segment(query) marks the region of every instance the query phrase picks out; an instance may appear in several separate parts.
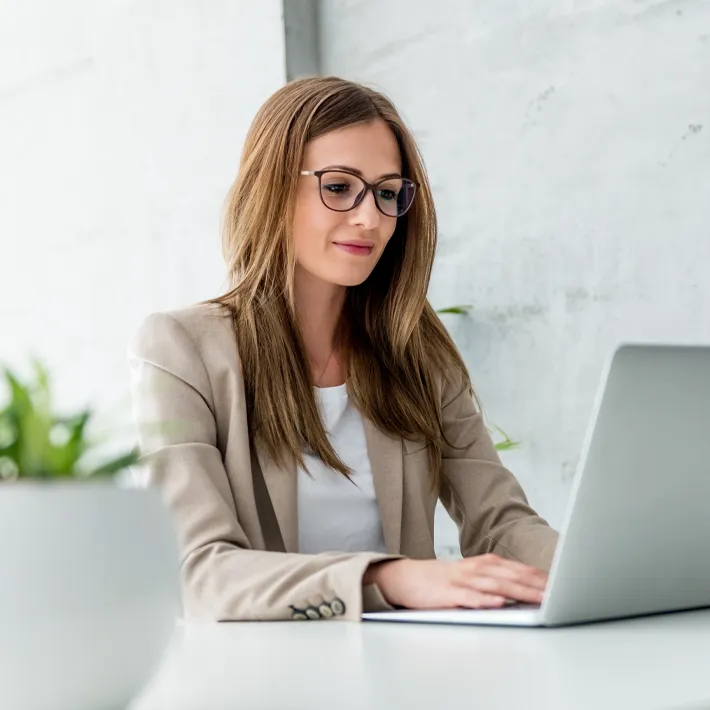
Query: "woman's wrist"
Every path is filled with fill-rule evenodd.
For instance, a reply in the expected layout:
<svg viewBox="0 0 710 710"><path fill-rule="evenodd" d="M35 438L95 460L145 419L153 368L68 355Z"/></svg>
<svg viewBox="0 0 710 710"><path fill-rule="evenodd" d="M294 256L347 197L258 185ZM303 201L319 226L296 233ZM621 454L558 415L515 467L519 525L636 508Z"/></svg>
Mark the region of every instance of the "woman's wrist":
<svg viewBox="0 0 710 710"><path fill-rule="evenodd" d="M387 560L371 563L363 575L362 585L366 586L370 584L376 584L381 587L383 575L386 575L391 572L392 566L405 561L401 559L395 560ZM384 589L380 590L384 593Z"/></svg>
<svg viewBox="0 0 710 710"><path fill-rule="evenodd" d="M374 583L375 584L377 583L378 569L381 565L387 563L380 562L376 562L378 563L373 563L368 566L363 576L362 583L363 587L367 586Z"/></svg>

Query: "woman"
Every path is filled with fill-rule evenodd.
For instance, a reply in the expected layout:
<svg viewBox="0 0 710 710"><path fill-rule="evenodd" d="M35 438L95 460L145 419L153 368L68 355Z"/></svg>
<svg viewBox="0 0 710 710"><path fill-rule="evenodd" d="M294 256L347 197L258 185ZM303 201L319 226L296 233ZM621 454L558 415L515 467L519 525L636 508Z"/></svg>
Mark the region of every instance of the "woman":
<svg viewBox="0 0 710 710"><path fill-rule="evenodd" d="M184 608L189 619L359 619L362 611L393 608L497 607L508 599L540 603L557 535L529 506L517 480L501 465L474 402L466 366L426 298L436 243L436 219L424 166L412 136L387 98L369 88L334 77L293 81L274 94L259 111L246 138L238 176L228 196L223 243L232 289L216 300L184 310L149 316L130 345L134 400L149 480L161 487L175 518L181 542ZM437 495L459 525L463 561L436 561L432 529Z"/></svg>

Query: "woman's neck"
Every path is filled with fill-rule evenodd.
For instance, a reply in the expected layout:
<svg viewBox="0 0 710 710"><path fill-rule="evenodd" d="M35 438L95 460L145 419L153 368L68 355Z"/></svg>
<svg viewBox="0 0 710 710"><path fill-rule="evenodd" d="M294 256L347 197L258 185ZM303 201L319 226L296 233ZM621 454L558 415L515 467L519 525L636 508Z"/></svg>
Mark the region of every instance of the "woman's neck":
<svg viewBox="0 0 710 710"><path fill-rule="evenodd" d="M295 282L295 296L296 314L301 334L312 371L314 383L318 386L330 386L341 384L342 377L338 355L335 351L335 335L345 300L346 287L322 281L302 270L297 270Z"/></svg>

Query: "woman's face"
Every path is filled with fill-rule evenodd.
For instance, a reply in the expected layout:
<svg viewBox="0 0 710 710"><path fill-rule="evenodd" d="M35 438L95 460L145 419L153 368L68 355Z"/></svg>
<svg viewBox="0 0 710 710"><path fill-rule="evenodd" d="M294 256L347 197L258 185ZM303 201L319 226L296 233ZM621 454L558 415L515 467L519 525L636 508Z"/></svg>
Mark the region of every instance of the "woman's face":
<svg viewBox="0 0 710 710"><path fill-rule="evenodd" d="M322 189L326 200L337 205L346 203L348 191L355 185L348 185L348 175L323 176L322 188L316 176L300 176L295 208L293 235L297 268L322 281L341 286L354 286L363 283L371 273L394 231L397 219L385 215L377 209L372 191L368 191L364 199L353 210L342 212L334 211L325 206L318 191ZM367 123L354 125L325 134L311 141L306 149L301 170L322 170L336 166L358 174L368 183L373 184L384 176L401 175L401 159L396 138L384 121L378 120Z"/></svg>

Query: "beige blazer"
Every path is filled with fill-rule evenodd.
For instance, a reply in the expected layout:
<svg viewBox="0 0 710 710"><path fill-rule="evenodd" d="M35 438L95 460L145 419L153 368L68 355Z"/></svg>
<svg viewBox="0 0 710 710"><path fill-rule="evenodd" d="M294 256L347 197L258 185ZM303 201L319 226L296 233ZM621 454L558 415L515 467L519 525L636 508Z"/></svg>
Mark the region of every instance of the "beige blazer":
<svg viewBox="0 0 710 710"><path fill-rule="evenodd" d="M188 309L148 316L132 340L129 349L133 401L148 481L160 487L175 519L182 555L183 605L186 618L198 620L274 620L339 617L358 621L362 611L389 608L375 584L362 589L362 577L370 562L401 556L419 559L435 558L433 533L436 493L431 490L426 442L388 436L365 419L366 438L388 554L332 552L314 555L298 553L296 463L282 469L269 460L251 438L247 424L243 379L231 320L222 307L200 305ZM545 569L549 568L558 535L530 508L518 482L502 465L470 394L444 387L440 395L443 426L452 448L444 452L441 500L458 525L462 554L468 556L491 552Z"/></svg>

